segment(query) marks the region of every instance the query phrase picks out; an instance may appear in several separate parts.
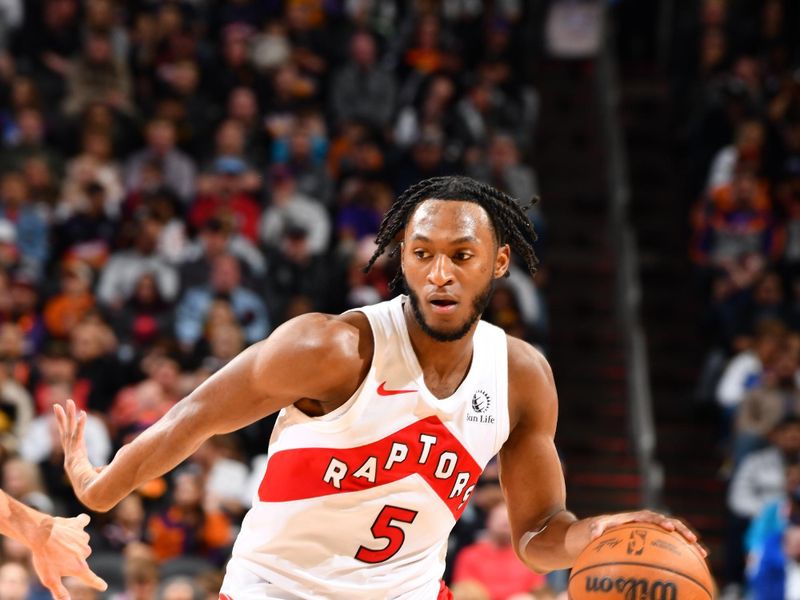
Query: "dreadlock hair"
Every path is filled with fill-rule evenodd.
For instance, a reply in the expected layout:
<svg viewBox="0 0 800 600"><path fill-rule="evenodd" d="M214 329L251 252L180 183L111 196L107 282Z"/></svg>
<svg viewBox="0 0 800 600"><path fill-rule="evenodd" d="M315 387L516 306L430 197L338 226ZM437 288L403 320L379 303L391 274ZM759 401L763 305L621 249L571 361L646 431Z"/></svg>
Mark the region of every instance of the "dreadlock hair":
<svg viewBox="0 0 800 600"><path fill-rule="evenodd" d="M509 244L513 251L523 258L529 271L532 275L536 272L538 263L532 243L538 238L525 211L537 202L538 198L534 197L528 205L523 207L508 195L489 185L465 176L442 176L423 180L411 186L396 199L383 218L376 236L377 248L364 268L364 272L368 272L376 261L396 238L399 232L404 229L410 216L418 204L429 199L468 201L481 205L486 211L492 224L498 244ZM393 291L401 290L403 278L402 273L399 269L390 286ZM398 246L390 252L389 257L396 255Z"/></svg>

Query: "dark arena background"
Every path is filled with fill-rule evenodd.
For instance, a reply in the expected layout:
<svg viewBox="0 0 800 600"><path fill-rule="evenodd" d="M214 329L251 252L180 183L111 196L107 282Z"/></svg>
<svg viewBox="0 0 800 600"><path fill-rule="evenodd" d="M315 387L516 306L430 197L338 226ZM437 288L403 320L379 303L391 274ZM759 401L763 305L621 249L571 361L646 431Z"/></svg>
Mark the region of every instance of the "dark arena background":
<svg viewBox="0 0 800 600"><path fill-rule="evenodd" d="M539 347L552 364L561 400L557 443L566 472L568 505L579 517L647 507L682 518L701 535L722 599L800 599L800 104L800 5L792 0L226 0L0 0L0 455L3 491L42 512L67 516L83 512L66 478L52 407L71 398L89 413L86 435L90 460L98 466L238 353L293 316L312 311L333 313L387 299L397 263L384 257L365 275L382 215L400 192L426 177L462 173L497 187L525 205L538 233L539 273L531 279L520 260L497 288L484 318ZM140 488L107 514L92 514L90 566L110 584L107 593L94 592L75 580L66 582L74 600L215 600L235 535L263 475L271 418L235 433L213 438L175 471ZM566 599L567 573L530 574L514 556L495 465L489 465L450 541L446 578L457 600ZM23 546L5 537L0 548L0 600L48 599Z"/></svg>

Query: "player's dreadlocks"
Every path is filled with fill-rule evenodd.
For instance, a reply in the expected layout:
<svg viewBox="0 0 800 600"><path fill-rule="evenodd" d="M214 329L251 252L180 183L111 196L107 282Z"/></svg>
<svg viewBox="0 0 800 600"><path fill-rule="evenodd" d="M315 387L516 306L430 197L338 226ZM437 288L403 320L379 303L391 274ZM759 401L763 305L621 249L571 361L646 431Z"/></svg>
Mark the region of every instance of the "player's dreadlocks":
<svg viewBox="0 0 800 600"><path fill-rule="evenodd" d="M499 244L508 243L514 252L523 258L531 275L536 272L538 261L531 243L537 239L534 229L524 210L533 205L538 199L534 198L528 207L522 207L513 198L491 186L464 176L445 176L426 179L411 186L396 199L382 220L376 238L377 248L364 269L366 273L406 225L409 217L417 205L427 199L474 201L485 209L492 223ZM402 274L399 270L391 284L393 290L401 288ZM397 247L392 250L390 256L396 253Z"/></svg>

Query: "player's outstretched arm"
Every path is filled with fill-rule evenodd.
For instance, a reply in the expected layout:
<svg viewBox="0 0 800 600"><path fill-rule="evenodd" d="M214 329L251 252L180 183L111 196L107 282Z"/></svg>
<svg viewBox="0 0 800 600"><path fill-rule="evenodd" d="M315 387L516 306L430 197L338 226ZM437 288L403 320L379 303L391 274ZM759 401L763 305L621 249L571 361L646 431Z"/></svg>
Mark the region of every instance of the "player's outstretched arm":
<svg viewBox="0 0 800 600"><path fill-rule="evenodd" d="M65 456L65 468L78 498L88 507L97 511L107 511L140 485L169 471L191 455L208 437L237 430L303 398L324 399L348 389L352 392L357 388L363 362L366 358L359 352L360 330L345 319L318 314L307 314L285 323L268 338L248 348L171 409L160 420L118 451L110 464L99 470L89 462L83 437L86 413L78 413L70 400L65 411L58 405L55 410Z"/></svg>
<svg viewBox="0 0 800 600"><path fill-rule="evenodd" d="M61 582L62 577L75 576L91 587L101 591L107 588L106 583L89 569L85 559L90 555L89 536L84 530L90 519L88 515L82 514L77 517L66 519L45 514L24 505L0 491L0 534L14 538L31 549L34 567L41 581L57 600L68 600L70 596Z"/></svg>
<svg viewBox="0 0 800 600"><path fill-rule="evenodd" d="M529 345L509 337L509 399L512 431L500 454L500 480L507 502L513 537L518 555L532 569L543 572L570 567L580 552L608 528L628 522L652 522L672 531L678 531L691 543L697 543L697 538L682 522L650 511L639 511L579 519L566 510L566 496L564 476L554 442L557 421L558 403L552 371L543 356ZM698 549L705 555L705 550L698 545Z"/></svg>

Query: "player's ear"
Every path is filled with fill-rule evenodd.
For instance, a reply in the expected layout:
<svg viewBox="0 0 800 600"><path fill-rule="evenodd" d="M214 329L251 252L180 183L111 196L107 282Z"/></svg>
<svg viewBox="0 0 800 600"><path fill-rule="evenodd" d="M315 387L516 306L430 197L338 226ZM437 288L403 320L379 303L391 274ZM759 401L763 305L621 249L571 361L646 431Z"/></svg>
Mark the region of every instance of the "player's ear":
<svg viewBox="0 0 800 600"><path fill-rule="evenodd" d="M508 244L504 244L498 247L495 263L494 274L494 278L500 278L504 276L509 269L511 256L510 253L510 248Z"/></svg>
<svg viewBox="0 0 800 600"><path fill-rule="evenodd" d="M404 242L400 241L398 246L399 256L400 254L400 259L399 263L401 272L404 273Z"/></svg>

